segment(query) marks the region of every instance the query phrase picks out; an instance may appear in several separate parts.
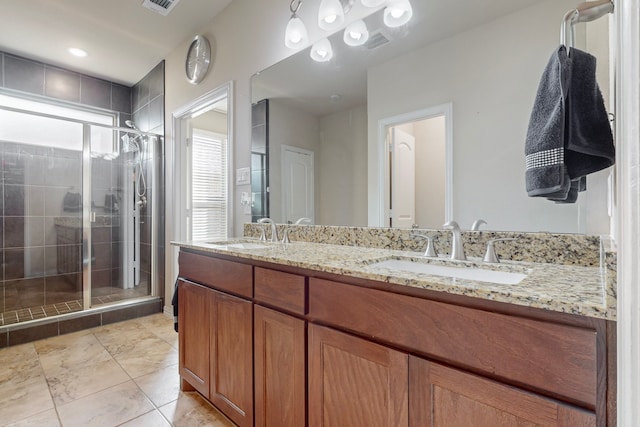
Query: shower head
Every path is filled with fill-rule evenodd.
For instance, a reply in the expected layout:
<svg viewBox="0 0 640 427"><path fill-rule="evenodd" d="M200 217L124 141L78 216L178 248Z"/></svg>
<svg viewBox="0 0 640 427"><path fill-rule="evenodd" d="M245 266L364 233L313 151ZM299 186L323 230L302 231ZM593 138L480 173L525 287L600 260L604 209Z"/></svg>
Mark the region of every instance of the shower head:
<svg viewBox="0 0 640 427"><path fill-rule="evenodd" d="M139 130L139 129L132 120L126 120L125 123L127 126L135 130Z"/></svg>
<svg viewBox="0 0 640 427"><path fill-rule="evenodd" d="M123 141L122 148L123 152L126 153L134 152L139 152L140 150L137 140L140 136L136 136L132 137L127 134L125 134L121 137L122 143Z"/></svg>

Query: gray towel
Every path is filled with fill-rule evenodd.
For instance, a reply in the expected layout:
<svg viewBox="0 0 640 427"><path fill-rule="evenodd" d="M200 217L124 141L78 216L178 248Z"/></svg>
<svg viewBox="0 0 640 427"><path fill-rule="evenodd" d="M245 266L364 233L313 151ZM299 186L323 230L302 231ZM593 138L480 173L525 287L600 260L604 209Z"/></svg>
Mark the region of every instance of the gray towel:
<svg viewBox="0 0 640 427"><path fill-rule="evenodd" d="M567 126L565 163L572 180L604 169L614 164L615 160L615 151L611 129L604 103L603 97L596 81L596 57L573 47L570 52L571 68L571 80L567 105Z"/></svg>
<svg viewBox="0 0 640 427"><path fill-rule="evenodd" d="M586 175L603 169L612 165L615 160L615 153L611 131L602 95L598 87L595 74L596 60L592 55L574 48L568 58L564 46L560 46L553 54L542 77L530 120L525 147L526 161L526 185L529 196L546 197L550 200L563 203L574 203L577 199L577 193L586 189Z"/></svg>
<svg viewBox="0 0 640 427"><path fill-rule="evenodd" d="M569 175L564 162L565 116L565 103L567 99L570 67L565 48L561 46L552 54L541 78L530 119L525 145L526 165L526 189L529 196L544 197L556 197L560 198L568 193L571 185Z"/></svg>

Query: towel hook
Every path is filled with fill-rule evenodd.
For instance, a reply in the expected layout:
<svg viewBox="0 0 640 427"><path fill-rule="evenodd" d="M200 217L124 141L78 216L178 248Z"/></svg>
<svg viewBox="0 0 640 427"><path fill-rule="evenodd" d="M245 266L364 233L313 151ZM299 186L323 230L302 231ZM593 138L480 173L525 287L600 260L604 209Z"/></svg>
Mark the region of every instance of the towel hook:
<svg viewBox="0 0 640 427"><path fill-rule="evenodd" d="M580 3L576 8L576 9L568 11L564 16L561 26L561 35L560 33L561 44L565 46L567 50L567 55L569 55L571 49L574 45L575 40L574 33L574 24L581 22L588 22L593 21L601 17L614 11L614 3L610 0L601 0L597 1Z"/></svg>

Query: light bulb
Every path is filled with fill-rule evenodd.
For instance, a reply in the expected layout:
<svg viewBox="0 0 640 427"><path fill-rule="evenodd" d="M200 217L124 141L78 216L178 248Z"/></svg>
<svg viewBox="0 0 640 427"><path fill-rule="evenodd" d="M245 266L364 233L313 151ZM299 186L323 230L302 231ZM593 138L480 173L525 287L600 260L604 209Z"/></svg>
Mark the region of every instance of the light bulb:
<svg viewBox="0 0 640 427"><path fill-rule="evenodd" d="M326 62L330 60L333 56L333 52L332 47L328 39L326 38L320 40L313 45L311 49L310 55L312 59L318 62Z"/></svg>
<svg viewBox="0 0 640 427"><path fill-rule="evenodd" d="M322 30L331 31L339 29L344 24L344 11L340 0L322 0L320 4L318 15L318 25Z"/></svg>
<svg viewBox="0 0 640 427"><path fill-rule="evenodd" d="M333 24L336 20L338 15L332 14L324 17L324 22L326 22L328 24Z"/></svg>
<svg viewBox="0 0 640 427"><path fill-rule="evenodd" d="M361 0L363 6L368 7L377 7L381 5L386 1L384 0Z"/></svg>
<svg viewBox="0 0 640 427"><path fill-rule="evenodd" d="M286 28L285 33L285 45L289 48L294 49L298 49L303 47L308 44L308 35L306 27L301 19L294 14L289 21Z"/></svg>
<svg viewBox="0 0 640 427"><path fill-rule="evenodd" d="M413 12L409 0L391 0L384 11L384 17L383 19L386 26L392 28L401 26L407 23L411 19Z"/></svg>
<svg viewBox="0 0 640 427"><path fill-rule="evenodd" d="M366 25L363 20L359 20L346 27L343 39L345 43L350 46L358 46L363 45L367 41L369 37L369 33L367 29Z"/></svg>

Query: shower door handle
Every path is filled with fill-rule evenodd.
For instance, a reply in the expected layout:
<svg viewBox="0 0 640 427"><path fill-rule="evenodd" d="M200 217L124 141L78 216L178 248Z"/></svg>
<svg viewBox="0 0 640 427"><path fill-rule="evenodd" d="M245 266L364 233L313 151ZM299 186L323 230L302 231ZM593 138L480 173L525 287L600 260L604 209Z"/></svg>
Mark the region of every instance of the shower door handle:
<svg viewBox="0 0 640 427"><path fill-rule="evenodd" d="M91 223L95 223L96 221L96 213L95 211L91 211L90 216L90 221Z"/></svg>

